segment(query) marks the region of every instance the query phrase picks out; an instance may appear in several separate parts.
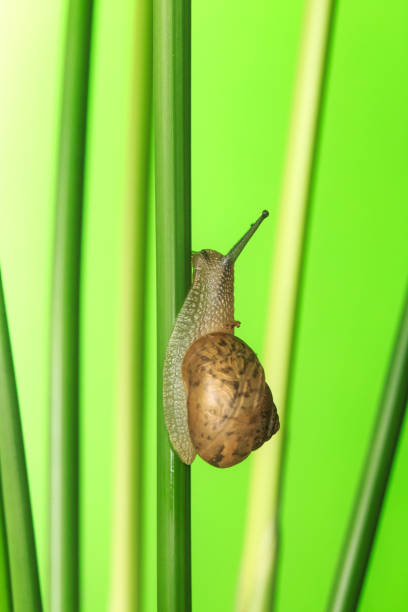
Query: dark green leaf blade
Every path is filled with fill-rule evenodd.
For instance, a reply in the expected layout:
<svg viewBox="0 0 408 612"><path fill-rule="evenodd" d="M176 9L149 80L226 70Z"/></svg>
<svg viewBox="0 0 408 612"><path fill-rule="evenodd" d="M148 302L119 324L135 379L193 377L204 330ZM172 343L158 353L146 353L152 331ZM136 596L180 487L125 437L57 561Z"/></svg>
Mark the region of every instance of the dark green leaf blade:
<svg viewBox="0 0 408 612"><path fill-rule="evenodd" d="M363 584L390 474L399 438L408 400L408 295L389 367L388 373L365 465L357 493L351 518L336 576L328 609L331 612L344 612L356 609Z"/></svg>
<svg viewBox="0 0 408 612"><path fill-rule="evenodd" d="M42 610L38 570L25 455L17 392L2 283L0 272L0 442L0 457L1 477L6 533L12 593L13 609L17 612L37 612Z"/></svg>
<svg viewBox="0 0 408 612"><path fill-rule="evenodd" d="M163 418L162 395L162 371L166 347L178 312L189 288L191 275L190 198L190 31L191 10L190 0L156 0L154 7L154 51L156 186L157 276L158 392L158 520L158 609L168 612L183 612L191 609L190 545L190 468L182 463L171 447Z"/></svg>
<svg viewBox="0 0 408 612"><path fill-rule="evenodd" d="M0 481L0 609L4 612L12 612L11 586L9 560L6 529L3 497L1 483Z"/></svg>

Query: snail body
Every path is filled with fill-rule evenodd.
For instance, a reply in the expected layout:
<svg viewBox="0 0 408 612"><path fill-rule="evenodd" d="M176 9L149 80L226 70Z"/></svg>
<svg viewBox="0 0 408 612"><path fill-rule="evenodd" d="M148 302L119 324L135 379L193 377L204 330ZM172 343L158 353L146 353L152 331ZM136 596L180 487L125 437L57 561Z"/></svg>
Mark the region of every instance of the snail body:
<svg viewBox="0 0 408 612"><path fill-rule="evenodd" d="M270 437L279 427L279 421L269 388L266 384L263 369L252 349L238 338L234 337L234 327L238 324L234 319L234 262L250 238L268 214L265 210L258 220L226 256L209 248L193 254L194 277L191 288L179 313L167 348L163 371L163 401L165 422L172 445L184 463L191 464L197 453L211 464L220 467L227 467L238 463Z"/></svg>
<svg viewBox="0 0 408 612"><path fill-rule="evenodd" d="M163 394L164 416L171 443L184 463L191 464L196 456L196 450L191 440L188 425L186 397L186 393L181 374L182 363L187 350L194 341L207 334L218 331L226 331L232 334L232 327L228 328L227 324L233 322L233 267L229 268L225 274L219 262L223 256L215 251L206 250L205 254L197 253L193 255L194 277L193 284L179 313L167 348L163 371Z"/></svg>

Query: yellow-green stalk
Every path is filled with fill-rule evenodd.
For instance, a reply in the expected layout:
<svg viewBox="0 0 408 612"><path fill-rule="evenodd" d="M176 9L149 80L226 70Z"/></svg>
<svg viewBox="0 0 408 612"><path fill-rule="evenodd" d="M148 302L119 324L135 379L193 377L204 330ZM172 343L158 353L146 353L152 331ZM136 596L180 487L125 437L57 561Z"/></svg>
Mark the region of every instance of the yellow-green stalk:
<svg viewBox="0 0 408 612"><path fill-rule="evenodd" d="M249 502L243 554L238 586L236 608L237 612L258 612L270 609L272 599L277 547L277 523L282 455L282 445L285 429L287 395L294 333L294 327L304 243L305 228L314 163L322 97L334 1L330 0L309 0L306 4L287 154L284 173L275 251L273 260L272 279L264 355L265 374L273 391L281 422L281 431L273 442L258 450L253 459L249 490Z"/></svg>
<svg viewBox="0 0 408 612"><path fill-rule="evenodd" d="M134 3L132 37L135 42L133 51L131 96L128 102L130 118L124 174L124 194L121 235L119 339L116 380L116 437L112 542L111 588L109 610L113 612L137 612L140 608L141 578L141 461L143 396L144 384L143 343L145 292L146 226L150 151L152 80L152 8L149 0L138 0Z"/></svg>

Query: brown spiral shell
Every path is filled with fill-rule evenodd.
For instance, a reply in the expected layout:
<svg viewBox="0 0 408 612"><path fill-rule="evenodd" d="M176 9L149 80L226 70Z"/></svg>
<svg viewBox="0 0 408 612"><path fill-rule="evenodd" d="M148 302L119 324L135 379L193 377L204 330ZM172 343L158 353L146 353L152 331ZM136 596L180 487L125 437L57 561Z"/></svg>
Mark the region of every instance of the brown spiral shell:
<svg viewBox="0 0 408 612"><path fill-rule="evenodd" d="M182 376L187 396L188 425L192 442L199 455L210 464L219 467L229 467L240 462L278 431L279 427L279 420L270 389L265 382L264 370L253 350L243 341L229 333L218 332L203 335L191 345L185 354L182 365Z"/></svg>

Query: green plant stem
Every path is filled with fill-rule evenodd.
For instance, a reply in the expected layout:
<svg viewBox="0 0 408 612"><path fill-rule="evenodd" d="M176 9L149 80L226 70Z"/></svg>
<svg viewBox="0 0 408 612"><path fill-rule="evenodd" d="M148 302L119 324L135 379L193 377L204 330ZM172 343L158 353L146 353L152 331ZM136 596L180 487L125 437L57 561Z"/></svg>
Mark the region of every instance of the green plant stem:
<svg viewBox="0 0 408 612"><path fill-rule="evenodd" d="M79 282L81 230L85 153L87 103L92 10L92 0L70 0L69 5L63 91L57 195L52 308L51 353L51 581L51 612L79 610L78 581L79 554L78 549L78 395L79 347Z"/></svg>
<svg viewBox="0 0 408 612"><path fill-rule="evenodd" d="M158 609L168 612L182 612L191 609L190 550L190 469L181 462L171 447L163 419L162 396L162 371L166 347L178 312L185 298L191 280L190 190L190 0L154 0L154 53L156 184L157 278L158 388L158 532Z"/></svg>
<svg viewBox="0 0 408 612"><path fill-rule="evenodd" d="M3 494L2 495L1 479L0 482L0 610L3 612L12 612L11 586L10 573L7 539L5 520Z"/></svg>
<svg viewBox="0 0 408 612"><path fill-rule="evenodd" d="M328 609L332 612L345 612L356 610L364 580L388 482L408 400L408 293L404 310L379 408L365 465L358 490Z"/></svg>
<svg viewBox="0 0 408 612"><path fill-rule="evenodd" d="M42 610L38 570L31 508L22 429L21 424L15 376L14 372L1 275L0 276L0 439L0 468L6 530L5 539L7 543L11 582L13 606L14 612L37 612Z"/></svg>

